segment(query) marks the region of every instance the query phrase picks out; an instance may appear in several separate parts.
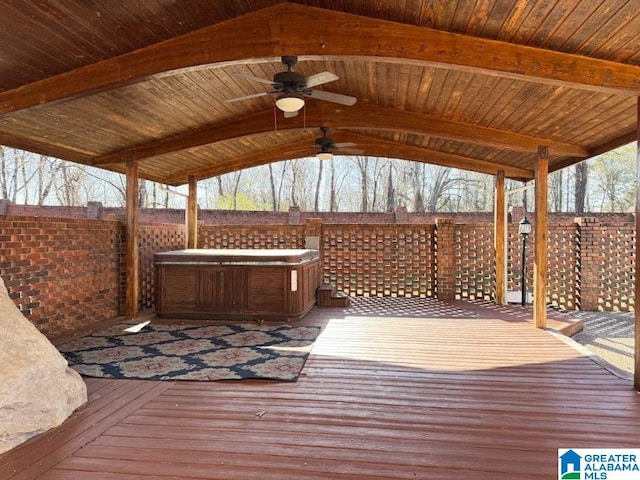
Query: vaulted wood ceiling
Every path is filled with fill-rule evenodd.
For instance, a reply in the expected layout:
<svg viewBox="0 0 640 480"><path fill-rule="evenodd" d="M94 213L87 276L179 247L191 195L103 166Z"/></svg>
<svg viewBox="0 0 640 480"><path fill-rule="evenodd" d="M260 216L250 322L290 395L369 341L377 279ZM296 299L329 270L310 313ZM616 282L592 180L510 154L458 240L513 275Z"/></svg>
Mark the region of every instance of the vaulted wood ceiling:
<svg viewBox="0 0 640 480"><path fill-rule="evenodd" d="M640 94L640 4L638 0L341 0L292 1L120 0L0 0L0 143L124 173L126 159L138 159L140 177L174 185L185 183L190 175L200 179L274 161L312 156L319 126L329 126L335 142L355 142L367 155L408 159L490 173L504 170L508 178L531 179L538 146L549 146L551 172L634 140L637 127L637 99ZM294 70L308 76L328 70L341 78L317 88L358 98L356 105L346 106L311 98L298 116L286 119L274 106L273 95L228 104L230 98L264 92L270 87L235 75L242 73L269 79L285 68L280 61L281 55L298 55Z"/></svg>

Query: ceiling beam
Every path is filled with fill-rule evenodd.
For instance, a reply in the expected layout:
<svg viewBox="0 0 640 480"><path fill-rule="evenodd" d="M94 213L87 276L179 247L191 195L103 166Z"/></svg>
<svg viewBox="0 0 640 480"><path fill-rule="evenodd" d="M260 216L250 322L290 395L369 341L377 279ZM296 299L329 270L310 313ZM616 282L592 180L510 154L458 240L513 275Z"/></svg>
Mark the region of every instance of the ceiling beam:
<svg viewBox="0 0 640 480"><path fill-rule="evenodd" d="M350 132L341 131L339 135L339 142L355 142L365 151L363 155L412 161L496 175L499 170L503 170L508 178L523 181L527 181L533 179L533 170L507 166L471 158L393 142ZM297 142L282 144L266 151L246 156L230 158L217 162L213 165L194 170L188 170L163 178L163 182L174 185L180 185L187 182L190 174L201 180L243 169L280 161L297 159L312 156L312 143L308 138Z"/></svg>
<svg viewBox="0 0 640 480"><path fill-rule="evenodd" d="M588 151L579 146L510 132L433 117L423 114L361 102L351 107L334 106L323 102L308 102L303 115L287 119L282 117L278 121L277 129L281 131L293 129L318 128L323 125L336 128L344 128L389 131L433 137L495 148L535 153L539 145L546 145L553 156L587 157ZM229 123L205 127L196 131L135 146L127 149L96 157L92 162L95 167L122 162L124 158L129 157L139 160L232 139L236 139L265 133L274 134L273 111L270 109Z"/></svg>
<svg viewBox="0 0 640 480"><path fill-rule="evenodd" d="M430 149L398 143L368 136L347 132L339 132L339 142L355 142L368 156L370 151L375 152L374 156L409 160L447 167L495 175L501 170L505 172L505 176L511 179L525 181L533 179L534 174L533 169L518 168L459 155L451 154Z"/></svg>
<svg viewBox="0 0 640 480"><path fill-rule="evenodd" d="M436 30L291 3L282 3L125 54L0 93L0 115L39 105L85 96L142 81L150 77L167 75L184 70L206 66L224 66L244 60L294 54L325 57L337 56L360 57L394 60L422 65L438 66L608 93L636 96L640 95L640 66L619 63L582 56Z"/></svg>
<svg viewBox="0 0 640 480"><path fill-rule="evenodd" d="M162 181L167 184L174 185L181 185L187 183L189 175L193 175L198 181L204 179L244 169L280 161L308 157L312 155L312 143L308 138L297 142L283 144L267 150L251 155L244 155L240 158L235 157L216 162L212 165L196 169L190 169L167 176Z"/></svg>
<svg viewBox="0 0 640 480"><path fill-rule="evenodd" d="M54 144L44 141L36 139L25 139L24 137L5 132L0 132L0 145L17 149L28 151L42 155L58 158L89 165L93 158L92 154L59 144Z"/></svg>
<svg viewBox="0 0 640 480"><path fill-rule="evenodd" d="M585 160L592 158L636 141L637 132L634 130L611 140L590 150L587 158L579 157L580 158L568 157L558 162L555 162L549 166L549 174Z"/></svg>

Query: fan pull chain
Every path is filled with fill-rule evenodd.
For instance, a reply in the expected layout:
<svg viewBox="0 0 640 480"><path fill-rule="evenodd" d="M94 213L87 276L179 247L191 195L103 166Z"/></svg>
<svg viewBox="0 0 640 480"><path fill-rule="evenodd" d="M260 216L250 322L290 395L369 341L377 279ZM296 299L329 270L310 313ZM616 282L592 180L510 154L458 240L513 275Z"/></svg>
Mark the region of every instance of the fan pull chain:
<svg viewBox="0 0 640 480"><path fill-rule="evenodd" d="M274 119L274 131L278 132L277 131L277 116L276 107L274 103L273 107Z"/></svg>

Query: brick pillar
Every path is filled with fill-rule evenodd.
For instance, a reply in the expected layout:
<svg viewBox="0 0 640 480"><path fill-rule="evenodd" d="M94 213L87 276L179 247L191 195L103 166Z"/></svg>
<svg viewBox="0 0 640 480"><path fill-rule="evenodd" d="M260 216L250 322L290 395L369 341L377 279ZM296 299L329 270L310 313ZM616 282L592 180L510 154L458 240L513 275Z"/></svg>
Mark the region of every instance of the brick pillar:
<svg viewBox="0 0 640 480"><path fill-rule="evenodd" d="M291 225L297 225L301 224L301 213L300 208L296 206L293 206L289 208L289 210L288 215L289 213L288 223Z"/></svg>
<svg viewBox="0 0 640 480"><path fill-rule="evenodd" d="M409 223L408 220L408 214L406 206L398 206L395 211L394 213L395 221L396 224L404 224Z"/></svg>
<svg viewBox="0 0 640 480"><path fill-rule="evenodd" d="M518 206L512 206L509 208L508 219L508 223L518 224L526 215L526 211L524 207ZM529 219L531 222L532 220L530 217Z"/></svg>
<svg viewBox="0 0 640 480"><path fill-rule="evenodd" d="M0 215L2 215L6 216L9 214L9 210L10 202L8 199L0 199Z"/></svg>
<svg viewBox="0 0 640 480"><path fill-rule="evenodd" d="M599 265L607 259L602 258L602 253L600 247L601 240L598 230L598 224L595 217L577 217L575 220L577 232L576 239L578 252L577 253L577 272L576 301L580 311L598 310L598 299L600 287Z"/></svg>
<svg viewBox="0 0 640 480"><path fill-rule="evenodd" d="M450 300L455 299L455 274L456 270L454 253L455 249L454 241L455 237L455 226L454 219L448 218L436 218L436 225L435 245L437 269L436 270L436 295L439 299L446 300Z"/></svg>
<svg viewBox="0 0 640 480"><path fill-rule="evenodd" d="M101 218L102 202L92 201L87 203L87 219L94 220L100 220Z"/></svg>

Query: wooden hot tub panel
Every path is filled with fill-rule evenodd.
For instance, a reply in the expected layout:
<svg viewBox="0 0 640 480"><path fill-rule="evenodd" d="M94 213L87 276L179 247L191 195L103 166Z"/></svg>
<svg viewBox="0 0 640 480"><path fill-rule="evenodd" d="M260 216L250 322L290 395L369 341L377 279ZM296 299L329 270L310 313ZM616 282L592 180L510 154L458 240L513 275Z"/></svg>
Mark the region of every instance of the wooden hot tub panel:
<svg viewBox="0 0 640 480"><path fill-rule="evenodd" d="M251 251L248 258L246 251L202 250L182 250L156 254L156 312L159 316L177 318L234 318L239 319L278 318L299 319L315 305L317 288L319 284L319 257L315 250Z"/></svg>

